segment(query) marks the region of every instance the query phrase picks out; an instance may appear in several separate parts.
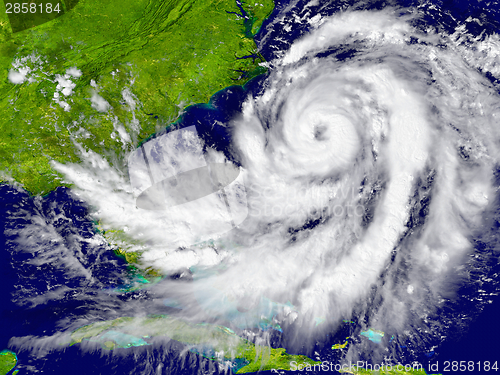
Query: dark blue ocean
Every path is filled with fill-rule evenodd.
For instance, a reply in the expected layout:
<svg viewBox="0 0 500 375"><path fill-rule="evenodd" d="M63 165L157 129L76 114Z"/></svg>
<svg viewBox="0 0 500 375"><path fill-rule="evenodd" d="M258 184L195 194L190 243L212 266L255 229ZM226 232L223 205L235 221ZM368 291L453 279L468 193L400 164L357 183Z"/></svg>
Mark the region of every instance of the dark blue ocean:
<svg viewBox="0 0 500 375"><path fill-rule="evenodd" d="M89 215L90 209L86 203L75 198L67 188L60 188L44 197L33 197L20 188L2 184L0 188L0 263L2 275L0 349L9 349L17 353L19 375L40 373L47 374L131 374L144 372L143 363L158 359L156 374L210 374L225 373L214 362L191 353L181 355L183 344L177 343L159 347L148 346L128 349L115 349L114 354L104 354L99 348L83 350L77 345L59 350L41 350L37 348L19 350L10 343L11 337L50 336L59 332L61 321L94 314L100 307L93 302L93 297L129 283L131 276L125 261L117 257L107 244L91 241L97 231L96 224ZM441 373L487 374L498 371L484 369L485 360L500 365L499 337L500 299L497 295L500 289L500 260L492 255L500 239L500 197L499 193L497 217L481 237L473 240L478 251L491 255L486 277L497 281L484 284L492 302L478 307L476 302L468 303L477 292L475 286L463 286L460 300L451 302L441 311L444 326L449 326L449 335L436 345L433 351L415 352L401 344L399 350L405 358L417 360L425 366L435 365ZM500 2L473 1L415 1L401 2L379 1L355 3L356 9L375 10L392 6L404 8L418 6L424 15L417 27L432 27L442 33L452 33L459 24L466 24L470 37L481 37L500 32ZM216 93L209 104L194 105L188 108L176 126L181 127L195 125L204 141L223 152L238 165L239 161L232 148L231 139L226 127L213 124L226 124L241 112L242 104L249 92L259 95L265 77L256 77L244 87L231 87ZM269 26L288 5L288 1L276 1L276 8L255 39L266 61L271 61L289 48L292 42L309 31L309 23L298 23L291 31L285 32L276 22L271 30ZM353 2L338 1L309 7L303 12L319 13L328 16L353 6ZM348 326L330 335L331 342L322 349L321 357L333 362L342 354L333 353L330 346L343 340L350 332ZM114 302L150 298L145 290L125 293L109 293L109 309ZM57 298L36 304L36 296L57 289ZM453 361L474 362L474 370L453 370ZM37 255L51 251L54 261L37 262ZM286 345L286 339L278 335L273 344L277 346ZM500 78L485 72L486 77L495 85ZM343 57L348 60L356 51L345 50ZM304 8L309 1L302 1L293 10ZM481 24L464 21L470 17L481 20ZM67 267L81 269L80 273L68 272ZM446 360L450 363L448 372L445 371ZM72 259L70 264L65 263L63 259ZM463 323L457 323L463 315Z"/></svg>

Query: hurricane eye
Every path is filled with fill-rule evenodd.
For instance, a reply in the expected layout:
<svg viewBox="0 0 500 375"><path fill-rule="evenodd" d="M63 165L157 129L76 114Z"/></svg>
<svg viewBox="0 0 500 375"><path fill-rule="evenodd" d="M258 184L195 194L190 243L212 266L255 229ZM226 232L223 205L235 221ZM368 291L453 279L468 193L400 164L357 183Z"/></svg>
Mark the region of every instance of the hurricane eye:
<svg viewBox="0 0 500 375"><path fill-rule="evenodd" d="M316 125L314 128L314 138L319 141L323 141L328 139L328 129L326 125Z"/></svg>

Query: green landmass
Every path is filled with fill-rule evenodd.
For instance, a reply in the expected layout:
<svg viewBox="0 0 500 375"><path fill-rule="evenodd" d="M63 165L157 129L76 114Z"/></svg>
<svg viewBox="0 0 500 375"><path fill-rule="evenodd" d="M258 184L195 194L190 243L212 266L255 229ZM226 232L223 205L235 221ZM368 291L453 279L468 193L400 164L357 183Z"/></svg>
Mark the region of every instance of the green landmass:
<svg viewBox="0 0 500 375"><path fill-rule="evenodd" d="M124 260L128 263L128 268L131 281L130 285L120 287L118 290L122 292L129 292L137 290L160 281L165 276L151 267L145 267L141 262L142 251L134 250L138 247L142 247L146 248L145 244L141 243L127 234L123 229L105 229L101 221L95 221L94 223L97 232L103 235L107 242L114 248L114 252L116 256Z"/></svg>
<svg viewBox="0 0 500 375"><path fill-rule="evenodd" d="M150 267L143 267L141 264L142 251L135 249L142 247L146 249L146 245L128 235L123 229L104 229L102 223L98 222L96 226L97 231L102 234L109 244L113 245L115 255L125 260L130 265L130 269L134 274L135 272L142 283L145 284L157 281L164 276Z"/></svg>
<svg viewBox="0 0 500 375"><path fill-rule="evenodd" d="M0 12L0 129L2 136L0 143L0 181L18 183L33 194L44 194L59 186L68 184L51 166L51 159L62 163L79 161L76 143L103 156L114 166L125 169L124 155L156 132L174 122L186 106L197 103L206 103L213 94L227 86L244 84L252 77L266 70L258 64L264 61L257 50L253 37L274 7L272 0L242 2L242 6L247 15L245 20L235 0L166 0L160 1L138 0L112 0L97 2L90 0L82 0L63 15L43 24L13 34L6 12ZM17 73L21 68L30 70L24 83L14 85L8 78L13 68ZM69 78L74 84L67 97L55 81L62 78ZM109 106L105 111L92 106L92 98L96 94L105 99ZM82 73L77 77L63 76L74 67ZM120 134L121 129L132 135L129 142L124 142ZM61 0L65 10L71 8L69 0Z"/></svg>
<svg viewBox="0 0 500 375"><path fill-rule="evenodd" d="M342 344L336 344L332 345L332 349L334 350L343 349L347 347L348 343L348 341L349 337L346 337L346 339L344 343Z"/></svg>
<svg viewBox="0 0 500 375"><path fill-rule="evenodd" d="M238 359L243 360L240 368L234 369L236 374L270 370L290 370L290 362L294 361L299 364L312 365L320 363L312 360L305 356L288 354L285 349L257 346L251 342L238 336L230 329L226 327L205 323L194 324L171 316L160 315L143 318L124 317L113 320L95 323L80 328L72 332L69 345L80 343L85 340L101 343L103 349L111 350L119 348L148 345L144 338L163 336L184 343L194 352L212 360L221 360L220 356L214 353L222 353L223 361Z"/></svg>
<svg viewBox="0 0 500 375"><path fill-rule="evenodd" d="M273 8L268 6L265 2L259 1L242 1L243 7L249 15L249 19L246 23L246 28L247 36L252 37L256 35L262 25L263 21L269 16Z"/></svg>
<svg viewBox="0 0 500 375"><path fill-rule="evenodd" d="M0 353L0 375L5 375L9 373L16 365L17 363L17 357L15 353L8 350L2 350Z"/></svg>
<svg viewBox="0 0 500 375"><path fill-rule="evenodd" d="M400 367L395 366L391 369L383 369L377 370L367 369L360 367L353 366L347 370L340 370L339 373L345 373L357 375L443 375L441 374L427 374L424 369L415 369L405 370L404 367L400 365Z"/></svg>

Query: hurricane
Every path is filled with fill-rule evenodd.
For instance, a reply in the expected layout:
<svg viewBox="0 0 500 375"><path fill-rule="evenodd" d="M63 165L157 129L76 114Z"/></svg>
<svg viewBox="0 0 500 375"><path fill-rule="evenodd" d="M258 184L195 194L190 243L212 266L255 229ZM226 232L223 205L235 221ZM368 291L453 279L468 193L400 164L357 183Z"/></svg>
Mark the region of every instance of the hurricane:
<svg viewBox="0 0 500 375"><path fill-rule="evenodd" d="M103 230L85 234L61 234L58 223L69 221L68 214L44 205L42 197L33 203L41 214L27 217L21 208L9 215L26 223L6 232L31 255L26 261L33 267L52 268L64 276L64 282L47 279L45 288L25 286L16 293L16 303L27 306L66 304L70 293L83 313L59 318L57 333L13 337L12 344L22 350L45 353L58 351L67 334L82 326L123 316L144 318L151 314L171 314L192 324L206 322L227 327L255 343L286 347L289 352L346 363L363 360L375 363L411 363L469 325L498 292L498 245L500 134L500 101L498 80L500 76L500 37L495 32L471 33L465 25L482 22L471 18L452 27L429 23L428 17L437 9L433 5L368 7L364 4L345 5L337 11L313 2L305 6L293 3L279 7L261 31L259 45L274 49L265 65L267 73L252 80L248 86L224 89L207 107L187 108L181 119L138 147L136 132L120 133L124 143L123 161L113 163L81 145L78 163L52 163L72 187L68 194L88 208L91 219ZM128 277L114 268L115 261L101 232L119 230L122 252L138 255L139 270L155 274L156 281L129 292L107 285L97 273L99 267L108 267L116 281ZM324 351L348 322L353 322L349 346L340 354ZM233 175L204 190L216 165L227 165ZM191 114L195 111L225 111L222 101L237 101L236 109L218 119ZM379 344L354 337L373 328L383 333ZM275 32L291 33L298 24L303 29L285 43ZM184 183L173 198L163 198L179 182ZM146 205L138 197L157 188ZM142 373L152 373L154 359L148 357L149 365ZM41 246L43 236L52 237L50 246ZM175 201L162 206L157 199Z"/></svg>

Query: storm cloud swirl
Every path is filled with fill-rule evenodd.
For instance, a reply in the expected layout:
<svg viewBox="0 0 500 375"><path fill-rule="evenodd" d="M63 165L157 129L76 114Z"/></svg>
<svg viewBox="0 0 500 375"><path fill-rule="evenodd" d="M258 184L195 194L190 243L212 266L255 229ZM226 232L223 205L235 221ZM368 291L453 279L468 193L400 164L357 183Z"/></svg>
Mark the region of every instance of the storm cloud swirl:
<svg viewBox="0 0 500 375"><path fill-rule="evenodd" d="M231 290L250 290L253 296L269 295L276 300L291 300L296 304L306 326L322 316L332 325L352 316L354 310L367 314L366 328L372 326L387 332L406 332L405 341L424 346L426 335L435 338L442 334L443 324L435 315L445 302L454 301L461 283L476 283L478 289L482 275L471 276L474 266L469 259L483 256L477 248L477 237L491 229L497 203L500 103L497 89L470 63L491 63L498 52L498 37L487 40L489 55L479 43L473 48L479 51L474 59L464 54L465 47L452 38L429 31L422 33L412 27L413 17L394 10L376 12L349 12L322 20L316 29L293 44L280 61L273 61L272 70L262 94L246 100L241 118L233 123L234 138L248 175L250 216L236 235L245 245L242 266L230 270ZM364 349L352 345L349 354L355 360ZM348 60L344 56L349 49L355 51Z"/></svg>

